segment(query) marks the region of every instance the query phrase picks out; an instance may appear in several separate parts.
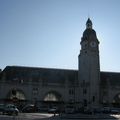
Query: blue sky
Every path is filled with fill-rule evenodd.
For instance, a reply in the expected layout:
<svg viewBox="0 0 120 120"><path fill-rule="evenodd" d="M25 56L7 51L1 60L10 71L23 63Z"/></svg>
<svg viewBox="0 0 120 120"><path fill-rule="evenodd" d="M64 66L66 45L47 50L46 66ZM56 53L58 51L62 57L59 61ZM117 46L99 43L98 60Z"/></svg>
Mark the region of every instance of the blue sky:
<svg viewBox="0 0 120 120"><path fill-rule="evenodd" d="M119 34L120 36L120 13L119 15L120 7L120 0L0 0L0 60L0 68L3 69L8 65L26 66L37 67L57 68L68 69L78 69L78 55L80 51L80 42L82 34L85 29L85 24L89 16L93 23L93 27L97 34L98 38L100 42L100 66L102 71L109 71L120 72L120 39Z"/></svg>

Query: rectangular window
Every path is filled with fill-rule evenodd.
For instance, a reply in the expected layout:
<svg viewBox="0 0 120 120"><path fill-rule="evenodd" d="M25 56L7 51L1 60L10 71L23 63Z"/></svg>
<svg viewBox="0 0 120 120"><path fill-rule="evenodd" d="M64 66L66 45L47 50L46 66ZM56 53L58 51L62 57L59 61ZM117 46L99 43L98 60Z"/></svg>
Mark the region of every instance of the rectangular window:
<svg viewBox="0 0 120 120"><path fill-rule="evenodd" d="M85 89L83 89L83 94L87 94L87 90Z"/></svg>

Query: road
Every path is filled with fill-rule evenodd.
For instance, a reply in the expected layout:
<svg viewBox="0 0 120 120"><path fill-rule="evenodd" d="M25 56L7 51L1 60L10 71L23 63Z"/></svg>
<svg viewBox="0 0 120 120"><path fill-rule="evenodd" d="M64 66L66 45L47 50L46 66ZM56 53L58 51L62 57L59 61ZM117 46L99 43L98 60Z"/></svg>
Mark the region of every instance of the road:
<svg viewBox="0 0 120 120"><path fill-rule="evenodd" d="M48 114L34 113L19 113L19 115L17 116L1 115L0 116L0 120L43 120L41 119L48 120L46 119L50 120L50 118L54 115L52 114Z"/></svg>
<svg viewBox="0 0 120 120"><path fill-rule="evenodd" d="M103 114L99 116L103 116L104 117L98 118L92 116L88 116L90 117L83 115L85 116L81 116L81 115L78 117L70 117L70 115L66 116L67 117L54 116L53 114L49 114L35 113L19 113L19 115L17 116L1 115L0 116L0 120L120 120L120 115L111 115L111 117L110 118L106 117L105 116L107 116Z"/></svg>

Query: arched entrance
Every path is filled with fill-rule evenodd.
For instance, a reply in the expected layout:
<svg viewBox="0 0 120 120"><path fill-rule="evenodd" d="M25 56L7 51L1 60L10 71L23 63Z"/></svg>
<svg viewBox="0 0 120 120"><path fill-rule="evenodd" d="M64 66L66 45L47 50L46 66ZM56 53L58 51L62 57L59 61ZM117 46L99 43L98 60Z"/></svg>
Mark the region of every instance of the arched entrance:
<svg viewBox="0 0 120 120"><path fill-rule="evenodd" d="M118 93L118 94L114 96L112 103L114 107L120 107L120 93Z"/></svg>
<svg viewBox="0 0 120 120"><path fill-rule="evenodd" d="M47 92L44 97L43 100L43 101L42 105L48 109L53 107L57 107L60 111L62 109L60 108L64 108L62 107L64 103L63 102L62 97L58 92L54 91L49 91L51 92Z"/></svg>
<svg viewBox="0 0 120 120"><path fill-rule="evenodd" d="M6 101L6 103L10 103L14 104L20 109L25 105L27 101L26 102L26 98L25 95L23 91L18 89L11 89L8 93L6 97L5 103Z"/></svg>
<svg viewBox="0 0 120 120"><path fill-rule="evenodd" d="M7 96L8 99L12 99L25 100L26 99L25 95L22 90L15 89L11 89L13 90L10 90Z"/></svg>
<svg viewBox="0 0 120 120"><path fill-rule="evenodd" d="M44 101L52 101L57 102L62 100L62 96L57 92L53 91L51 91L47 93L44 98Z"/></svg>

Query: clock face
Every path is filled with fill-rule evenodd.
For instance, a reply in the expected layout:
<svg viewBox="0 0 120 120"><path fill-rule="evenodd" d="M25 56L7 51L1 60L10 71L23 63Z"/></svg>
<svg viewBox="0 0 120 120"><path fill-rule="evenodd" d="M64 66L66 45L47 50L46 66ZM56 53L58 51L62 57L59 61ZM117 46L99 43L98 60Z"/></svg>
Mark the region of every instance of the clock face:
<svg viewBox="0 0 120 120"><path fill-rule="evenodd" d="M96 47L97 46L96 42L92 41L91 43L90 41L90 46L92 47Z"/></svg>

